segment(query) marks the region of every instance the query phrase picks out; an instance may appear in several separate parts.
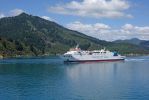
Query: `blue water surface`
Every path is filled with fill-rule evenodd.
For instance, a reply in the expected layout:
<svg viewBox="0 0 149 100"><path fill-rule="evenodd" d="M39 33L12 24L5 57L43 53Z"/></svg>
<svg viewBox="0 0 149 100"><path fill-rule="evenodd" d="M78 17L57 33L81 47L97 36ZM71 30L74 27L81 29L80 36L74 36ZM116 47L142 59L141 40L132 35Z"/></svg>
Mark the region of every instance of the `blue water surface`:
<svg viewBox="0 0 149 100"><path fill-rule="evenodd" d="M0 100L149 100L149 57L145 56L143 57L130 57L125 60L126 61L110 62L78 63L65 63L58 57L50 57L28 58L18 58L4 59L0 60Z"/></svg>

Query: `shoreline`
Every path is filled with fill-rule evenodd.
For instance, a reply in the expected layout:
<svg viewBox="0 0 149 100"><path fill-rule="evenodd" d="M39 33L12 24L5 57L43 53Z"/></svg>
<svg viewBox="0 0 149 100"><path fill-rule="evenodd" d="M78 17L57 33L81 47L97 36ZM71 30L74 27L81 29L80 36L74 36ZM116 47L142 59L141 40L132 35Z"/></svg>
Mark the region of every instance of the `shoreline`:
<svg viewBox="0 0 149 100"><path fill-rule="evenodd" d="M53 57L51 56L56 57L57 55L57 57L62 54L52 54L46 55L48 54L44 55L36 55L38 56L34 55L19 55L11 56L7 56L3 57L5 56L0 55L0 59L4 59L13 58L37 58L40 57L38 58L43 57ZM128 57L132 57L145 56L149 56L149 54L124 54L122 55Z"/></svg>
<svg viewBox="0 0 149 100"><path fill-rule="evenodd" d="M4 59L15 58L39 58L44 57L42 58L47 57L54 57L59 56L54 54L50 54L48 55L36 55L38 56L34 55L22 55L8 56L4 56L0 55L0 59Z"/></svg>
<svg viewBox="0 0 149 100"><path fill-rule="evenodd" d="M124 56L128 57L132 57L145 56L149 56L149 54L124 54Z"/></svg>

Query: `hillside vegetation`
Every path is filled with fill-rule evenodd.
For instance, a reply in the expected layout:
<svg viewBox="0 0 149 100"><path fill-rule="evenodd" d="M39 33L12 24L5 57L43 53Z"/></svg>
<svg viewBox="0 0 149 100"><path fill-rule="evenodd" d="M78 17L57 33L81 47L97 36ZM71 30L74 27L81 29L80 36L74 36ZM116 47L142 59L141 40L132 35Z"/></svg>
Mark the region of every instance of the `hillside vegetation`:
<svg viewBox="0 0 149 100"><path fill-rule="evenodd" d="M75 45L79 44L82 49L88 50L99 49L105 47L111 50L115 50L123 54L135 53L142 54L148 54L149 50L145 48L143 48L139 46L127 43L115 43L103 41L92 37L88 36L76 31L70 30L62 26L57 24L57 23L46 20L43 19L37 16L27 15L29 14L23 13L19 15L14 17L9 17L1 18L0 21L0 55L7 57L7 56L26 55L36 55L34 56L42 55L46 55L61 54L65 52L70 48L75 46Z"/></svg>

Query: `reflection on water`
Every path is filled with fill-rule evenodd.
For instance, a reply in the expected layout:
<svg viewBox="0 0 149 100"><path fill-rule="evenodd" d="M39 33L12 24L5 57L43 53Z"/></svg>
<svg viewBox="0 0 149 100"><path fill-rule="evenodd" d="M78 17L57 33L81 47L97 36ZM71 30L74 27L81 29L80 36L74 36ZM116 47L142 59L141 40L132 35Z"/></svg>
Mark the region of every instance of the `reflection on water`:
<svg viewBox="0 0 149 100"><path fill-rule="evenodd" d="M122 100L120 99L127 100L143 100L141 99L148 100L149 98L149 72L148 74L149 69L148 64L149 64L148 57L141 58L130 58L123 62L109 62L87 63L83 63L65 64L58 58L54 58L22 59L10 59L0 60L0 98L3 100ZM134 61L131 59L137 59ZM146 59L141 61L140 59Z"/></svg>
<svg viewBox="0 0 149 100"><path fill-rule="evenodd" d="M96 77L98 74L98 77L104 78L106 74L107 75L111 76L116 75L117 71L117 68L118 64L125 63L123 62L102 62L98 63L89 63L75 64L68 66L66 70L67 71L67 75L75 81L76 80L83 76L90 79L89 77Z"/></svg>

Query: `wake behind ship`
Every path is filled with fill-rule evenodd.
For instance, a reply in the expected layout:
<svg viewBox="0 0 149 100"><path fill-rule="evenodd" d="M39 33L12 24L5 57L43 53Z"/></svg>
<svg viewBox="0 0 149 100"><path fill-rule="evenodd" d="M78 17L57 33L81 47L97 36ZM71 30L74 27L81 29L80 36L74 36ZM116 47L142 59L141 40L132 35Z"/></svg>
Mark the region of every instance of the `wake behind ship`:
<svg viewBox="0 0 149 100"><path fill-rule="evenodd" d="M76 48L73 48L71 49L61 56L61 57L64 61L65 62L84 62L99 61L115 61L124 60L125 58L125 56L122 56L116 52L111 52L108 50L103 49L99 50L87 51L81 50L78 46L77 44Z"/></svg>

